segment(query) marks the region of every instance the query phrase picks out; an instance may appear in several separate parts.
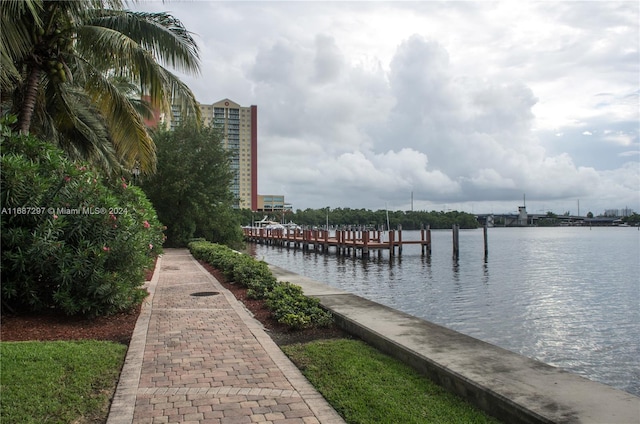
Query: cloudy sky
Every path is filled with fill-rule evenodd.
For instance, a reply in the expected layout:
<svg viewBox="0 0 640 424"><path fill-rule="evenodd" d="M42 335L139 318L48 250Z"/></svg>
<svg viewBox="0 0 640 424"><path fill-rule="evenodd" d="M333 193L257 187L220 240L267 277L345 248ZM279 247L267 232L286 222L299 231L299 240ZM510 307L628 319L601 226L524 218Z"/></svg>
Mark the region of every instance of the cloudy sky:
<svg viewBox="0 0 640 424"><path fill-rule="evenodd" d="M203 68L199 77L183 77L201 103L210 104L228 97L244 106L258 105L259 167L259 194L283 194L294 209L333 207L402 210L413 210L460 210L474 213L515 212L525 196L529 213L568 212L583 215L628 207L640 213L640 14L638 1L442 2L300 2L178 1L140 3L135 8L148 11L168 11L183 22L199 44Z"/></svg>

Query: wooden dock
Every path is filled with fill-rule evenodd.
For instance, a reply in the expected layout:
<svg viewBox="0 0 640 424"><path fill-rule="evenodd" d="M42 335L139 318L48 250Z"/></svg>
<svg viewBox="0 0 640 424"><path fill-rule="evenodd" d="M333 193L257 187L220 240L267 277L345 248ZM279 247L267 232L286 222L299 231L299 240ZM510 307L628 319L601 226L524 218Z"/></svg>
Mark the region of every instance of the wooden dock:
<svg viewBox="0 0 640 424"><path fill-rule="evenodd" d="M243 229L245 241L276 245L291 248L298 248L326 253L333 249L338 255L355 256L359 253L361 258L368 258L372 252L377 252L379 257L385 249L389 251L389 256L395 256L397 247L397 254L402 255L402 246L412 244L421 245L422 255L431 255L431 231L429 227L421 229L421 240L406 241L402 239L402 229L387 231L387 240L383 240L383 231L362 229L356 230L348 229L331 231L319 229L276 229L245 227Z"/></svg>

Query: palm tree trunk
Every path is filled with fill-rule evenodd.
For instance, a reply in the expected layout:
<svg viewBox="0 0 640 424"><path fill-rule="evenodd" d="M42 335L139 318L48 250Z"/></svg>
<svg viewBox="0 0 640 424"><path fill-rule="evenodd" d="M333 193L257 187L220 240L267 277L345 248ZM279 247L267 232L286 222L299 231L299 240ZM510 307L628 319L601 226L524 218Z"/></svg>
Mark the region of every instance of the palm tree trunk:
<svg viewBox="0 0 640 424"><path fill-rule="evenodd" d="M41 70L36 64L32 68L28 79L23 102L18 123L18 129L21 134L28 134L29 132L32 118L35 107L39 85Z"/></svg>

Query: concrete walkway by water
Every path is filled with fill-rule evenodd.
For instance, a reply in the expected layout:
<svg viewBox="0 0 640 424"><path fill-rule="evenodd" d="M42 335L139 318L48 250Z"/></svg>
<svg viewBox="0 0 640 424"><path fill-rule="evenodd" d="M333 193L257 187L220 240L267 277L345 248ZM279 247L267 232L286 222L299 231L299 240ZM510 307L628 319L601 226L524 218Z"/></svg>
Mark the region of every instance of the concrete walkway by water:
<svg viewBox="0 0 640 424"><path fill-rule="evenodd" d="M340 416L309 383L265 332L259 322L252 317L228 290L224 289L185 249L166 249L165 253L158 261L153 279L148 285L150 295L144 304L134 332L108 419L107 424L152 423L268 423L279 424L344 423Z"/></svg>
<svg viewBox="0 0 640 424"><path fill-rule="evenodd" d="M323 306L333 313L339 325L381 350L416 368L441 385L507 423L552 424L640 424L640 398L630 394L528 358L341 290L274 266L269 266L280 281L288 281L302 287L305 295L318 298Z"/></svg>

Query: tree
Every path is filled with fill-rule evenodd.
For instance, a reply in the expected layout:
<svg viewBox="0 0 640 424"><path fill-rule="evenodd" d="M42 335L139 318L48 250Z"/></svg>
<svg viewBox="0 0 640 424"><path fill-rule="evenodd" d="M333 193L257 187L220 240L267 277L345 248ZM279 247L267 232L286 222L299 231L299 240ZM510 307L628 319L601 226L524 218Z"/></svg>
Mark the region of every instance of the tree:
<svg viewBox="0 0 640 424"><path fill-rule="evenodd" d="M191 121L187 121L173 131L160 131L154 136L158 151L158 170L155 174L144 177L141 181L142 187L155 207L160 221L166 225L167 246L184 246L194 237L202 237L213 242L230 245L240 242L242 237L238 216L232 209L234 198L230 188L234 175L230 165L230 152L223 147L221 132L211 127L199 128Z"/></svg>
<svg viewBox="0 0 640 424"><path fill-rule="evenodd" d="M73 157L89 160L109 170L132 169L138 163L144 173L155 170L155 146L135 105L114 81L123 78L135 84L153 108L169 113L171 103L181 103L185 114L190 111L199 117L199 109L193 93L179 79L159 63L165 63L183 72L199 73L198 50L194 40L179 21L166 13L146 13L123 10L123 0L3 0L0 13L1 35L0 79L3 111L7 109L18 116L17 129L24 133L32 133L57 144Z"/></svg>
<svg viewBox="0 0 640 424"><path fill-rule="evenodd" d="M628 224L639 225L640 225L640 214L636 213L634 213L627 217L626 221Z"/></svg>
<svg viewBox="0 0 640 424"><path fill-rule="evenodd" d="M548 211L545 216L537 220L537 225L541 227L547 227L554 226L558 225L559 221L558 220L558 215L550 211Z"/></svg>
<svg viewBox="0 0 640 424"><path fill-rule="evenodd" d="M390 228L395 230L400 224L404 230L415 230L420 229L422 225L429 225L434 229L451 228L452 224L457 224L466 229L473 229L478 227L478 222L475 216L464 212L452 211L448 212L404 211L392 211L382 210L374 211L362 209L336 208L329 211L329 222L331 226L369 226L377 228L387 228L387 215ZM304 210L297 209L289 218L300 225L324 227L327 216L327 208L315 210L308 208Z"/></svg>

